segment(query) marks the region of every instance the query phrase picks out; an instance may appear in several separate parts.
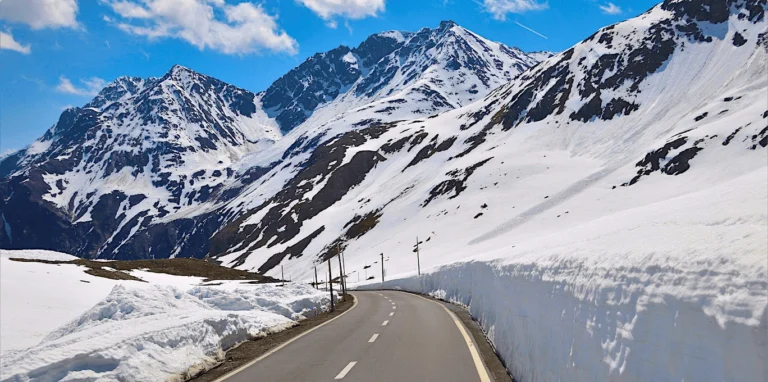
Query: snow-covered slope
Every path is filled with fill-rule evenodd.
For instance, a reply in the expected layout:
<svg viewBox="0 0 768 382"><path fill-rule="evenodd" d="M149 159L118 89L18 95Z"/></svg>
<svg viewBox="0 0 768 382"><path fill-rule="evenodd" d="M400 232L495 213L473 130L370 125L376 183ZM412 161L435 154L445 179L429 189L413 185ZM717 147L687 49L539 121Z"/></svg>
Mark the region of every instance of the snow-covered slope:
<svg viewBox="0 0 768 382"><path fill-rule="evenodd" d="M416 33L386 32L371 36L355 48L342 47L312 57L276 81L266 91L254 94L177 65L161 78L119 77L84 107L68 109L45 135L24 150L0 160L0 210L4 229L0 231L0 245L4 248L34 248L53 249L87 257L130 259L177 256L205 257L211 235L248 210L227 206L228 202L249 192L250 186L270 169L295 167L298 163L283 163L296 153L313 149L324 137L359 128L374 121L402 120L452 109L484 95L539 62L519 50L483 39L449 21L434 29L425 28Z"/></svg>
<svg viewBox="0 0 768 382"><path fill-rule="evenodd" d="M318 256L332 255L337 242L354 252L389 250L401 254L415 239L400 236L418 231L416 227L430 227L422 236L445 229L462 235L447 234L452 246L478 243L501 237L541 217L573 197L594 188L607 188L626 208L699 190L709 183L677 187L676 180L705 157L719 158L716 163L734 162L725 175L706 164L699 167L714 184L764 166L766 138L764 5L753 3L732 3L732 17L717 23L700 15L699 1L669 2L631 20L604 28L585 41L531 69L478 102L434 117L395 123L369 122L352 131L331 130L316 140L317 149L286 151L287 164L269 171L228 206L251 211L216 235L212 252L230 265L266 271L285 257L292 272L307 272ZM586 211L582 219L591 220L616 208L606 201ZM539 227L550 229L582 222L569 213L568 219L548 220ZM670 184L654 192L638 191L654 181ZM441 253L438 262L452 260Z"/></svg>
<svg viewBox="0 0 768 382"><path fill-rule="evenodd" d="M180 66L175 66L161 78L144 79L121 77L109 85L85 107L68 109L45 135L24 150L2 162L2 215L5 228L0 241L5 248L41 248L65 250L83 257L112 256L119 252L132 252L130 248L123 250L126 240L155 219L182 212L186 208L206 203L234 174L230 167L245 154L256 151L281 137L277 125L260 110L256 95Z"/></svg>
<svg viewBox="0 0 768 382"><path fill-rule="evenodd" d="M525 380L765 380L766 339L768 203L768 38L764 1L716 1L680 0L665 2L634 19L601 29L588 39L532 68L477 102L432 118L367 124L353 131L328 134L313 151L295 153L294 166L271 171L232 204L251 211L216 234L211 252L227 265L275 274L277 264L291 274L312 278L312 266L344 249L348 271L361 271L384 255L387 274L398 280L388 285L435 293L470 305L516 377ZM421 267L431 272L419 286L414 249L417 235L420 241Z"/></svg>
<svg viewBox="0 0 768 382"><path fill-rule="evenodd" d="M262 100L265 109L270 116L274 116L284 132L290 131L309 119L319 124L341 113L363 106L385 116L394 114L401 119L416 115L426 116L461 106L476 100L552 54L536 53L535 59L518 49L485 39L450 21L444 21L436 29L424 28L415 33L392 31L372 35L356 48L341 46L328 52L315 55L279 79L265 91Z"/></svg>
<svg viewBox="0 0 768 382"><path fill-rule="evenodd" d="M77 265L14 261L10 258L69 261L68 255L53 252L33 251L0 251L0 259L2 302L0 306L0 381L51 380L108 381L132 380L141 381L182 380L221 362L225 350L239 343L293 326L297 320L315 315L327 308L330 298L327 292L318 291L308 285L288 284L283 287L272 284L249 284L238 281L220 281L211 286L200 286L201 278L146 273L153 276L145 282L107 279L86 274L83 267Z"/></svg>
<svg viewBox="0 0 768 382"><path fill-rule="evenodd" d="M375 78L388 78L383 85L363 86L366 71L349 69L362 60L341 51L335 54L350 79L321 81L266 109L265 113L278 121L280 110L300 111L300 118L278 123L284 135L278 142L233 164L236 180L222 187L215 204L177 212L146 228L143 243L156 254L210 255L229 266L276 275L281 265L293 279L312 279L313 266L344 249L348 271L361 271L384 256L391 285L435 294L467 304L481 321L515 377L525 380L765 380L766 337L768 204L768 37L765 0L668 0L635 18L601 29L591 37L529 69L488 94L471 98L472 85L482 84L478 70L461 77L462 69L472 67L466 53L458 70L444 61L452 56L436 46L420 51L413 67L427 68L410 82L408 66L389 66L419 34L387 33L378 37L391 42L368 71L382 70ZM446 22L443 47L473 45L465 32ZM421 267L430 275L414 279L416 238L420 241ZM442 114L418 113L441 97L448 101ZM363 88L364 105L348 97ZM419 98L419 89L435 90L431 97ZM438 73L445 87L439 87L430 73ZM292 102L308 96L308 108ZM152 241L174 236L172 243ZM267 93L253 99L263 104ZM452 87L466 93L450 95Z"/></svg>
<svg viewBox="0 0 768 382"><path fill-rule="evenodd" d="M73 264L49 264L37 262L19 262L10 259L19 259L53 261L69 261L77 259L73 256L51 251L23 250L13 251L0 250L0 322L0 353L22 350L37 344L50 332L71 321L106 297L114 286L121 285L133 288L149 288L151 283L129 280L114 280L93 276L85 272L88 268ZM152 285L162 284L182 288L188 288L201 283L203 278L154 274L164 279L154 281Z"/></svg>

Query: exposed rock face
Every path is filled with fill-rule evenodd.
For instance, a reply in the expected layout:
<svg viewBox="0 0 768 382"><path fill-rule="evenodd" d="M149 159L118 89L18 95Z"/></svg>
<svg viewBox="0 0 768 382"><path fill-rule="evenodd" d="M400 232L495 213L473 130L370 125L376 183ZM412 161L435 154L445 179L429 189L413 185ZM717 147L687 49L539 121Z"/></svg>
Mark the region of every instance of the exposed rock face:
<svg viewBox="0 0 768 382"><path fill-rule="evenodd" d="M384 157L374 151L356 153L351 163L341 164L342 158L322 151L338 136L308 130L273 159L256 165L241 162L246 156L257 157L283 138L283 134L299 127L320 107L333 103L339 112L389 97L383 109L351 118L353 126L363 130L380 120L411 116L396 112L404 103L417 106L416 114L431 114L458 106L465 93L452 91L448 72L432 73L435 68L450 68L451 73L460 74L465 82L480 81L470 98L482 97L492 88L538 62L521 51L482 39L449 21L434 29L425 28L416 33L391 31L370 36L356 48L341 47L314 55L279 79L262 93L252 93L177 65L160 78L121 77L106 86L89 104L63 111L57 123L29 148L0 159L0 205L5 229L0 231L0 248L46 248L88 257L129 259L151 257L187 256L202 257L210 253L208 239L225 225L250 211L232 203L242 203L240 196L279 171L295 171L296 162L312 153L312 160L329 164L334 157L339 169L312 169L311 163L301 163L299 167L327 175L329 184L319 190L314 203L303 204L298 211L303 219L329 207ZM391 97L400 92L410 93L413 87L420 100ZM286 241L295 229L280 234Z"/></svg>
<svg viewBox="0 0 768 382"><path fill-rule="evenodd" d="M558 55L538 54L544 61L482 38L450 22L414 33L390 32L373 35L356 48L341 47L312 57L257 95L178 66L159 79L119 78L87 105L65 111L58 122L35 144L0 161L1 248L47 248L88 257L124 259L173 256L214 257L226 265L268 273L281 263L299 271L344 249L361 251L381 245L398 248L401 232L392 229L415 220L417 227L443 224L478 234L474 227L498 221L491 209L474 210L462 221L462 204L504 206L512 216L529 200L546 201L522 211L511 226L521 225L559 200L555 193L499 199L544 178L548 187L585 170L569 168L550 178L548 173L569 162L550 164L548 157L568 153L567 157L600 164L589 177L569 185L564 194L570 195L610 174L613 192L634 192L655 181L688 176L710 157L750 155L768 146L768 111L755 94L764 84L766 43L764 0L711 2L690 0L665 2L634 19L605 28ZM726 20L720 13L725 3Z"/></svg>
<svg viewBox="0 0 768 382"><path fill-rule="evenodd" d="M264 93L262 100L266 112L276 120L283 132L291 131L309 118L317 108L335 101L344 105L359 106L384 98L395 97L379 107L380 113L390 113L400 109L399 105L415 97L425 103L423 114L427 115L457 107L478 99L492 89L508 81L552 54L544 51L531 56L517 49L484 39L450 21L444 21L435 29L424 28L415 33L392 31L372 35L355 48L341 46L328 52L316 54L272 84Z"/></svg>
<svg viewBox="0 0 768 382"><path fill-rule="evenodd" d="M174 252L179 236L187 234L185 224L149 225L154 221L181 210L209 202L234 176L230 165L244 154L280 137L276 126L259 124L254 94L175 65L164 77L146 79L121 77L104 88L92 101L81 108L72 108L63 112L58 122L42 137L23 152L3 160L3 215L10 235L1 244L6 248L51 248L90 257L128 258L152 256L153 251L165 257ZM126 243L130 237L136 243Z"/></svg>
<svg viewBox="0 0 768 382"><path fill-rule="evenodd" d="M574 217L569 211L550 211L558 203L613 173L607 188L632 193L650 183L701 173L704 159L719 155L747 156L768 145L764 100L757 91L738 89L736 84L753 83L755 89L765 85L764 1L722 1L717 4L692 0L664 2L636 18L601 29L587 39L520 74L475 103L454 112L381 124L386 131L365 137L342 130L318 129L332 138L316 147L308 160L301 161L288 184L294 190L288 199L284 189L275 193L281 198L262 199L260 206L216 235L215 256L231 266L269 272L276 252L287 269L300 273L310 264L334 256L339 249L368 255L385 249L400 254L411 230L440 229L446 242L466 244L465 231L477 232L499 216L490 210L463 212L465 203L487 206L484 194L513 219L504 229L513 229L549 211L554 218ZM549 151L600 163L593 173L561 190L562 194L525 195L526 186L541 180L547 187L571 177L571 170L548 176L559 164L547 158ZM387 60L408 51L407 43L382 59L374 69L385 83L388 77L407 79L408 63L388 72ZM372 80L361 80L339 99L356 93L364 96L389 92ZM414 87L377 105L399 111L410 102ZM482 65L464 57L461 61L443 60L445 73L471 67L476 74ZM348 179L330 198L318 191L329 184L335 172ZM300 244L303 249L301 258L290 258L284 251ZM695 75L691 68L719 79L716 86ZM378 125L378 117L356 120L360 128ZM419 31L409 41L427 41L430 31ZM429 104L453 103L456 98L445 97ZM445 22L439 29L456 32L454 24ZM738 153L717 151L738 144ZM470 39L456 39L443 44L462 44ZM686 86L698 86L694 96ZM364 229L349 230L359 222ZM528 156L536 154L542 164ZM431 85L424 76L420 83Z"/></svg>

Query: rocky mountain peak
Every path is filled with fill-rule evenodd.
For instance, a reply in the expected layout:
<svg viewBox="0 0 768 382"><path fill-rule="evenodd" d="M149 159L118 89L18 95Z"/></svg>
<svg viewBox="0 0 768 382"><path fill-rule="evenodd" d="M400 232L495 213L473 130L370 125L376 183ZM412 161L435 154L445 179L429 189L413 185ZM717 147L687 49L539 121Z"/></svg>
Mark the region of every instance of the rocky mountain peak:
<svg viewBox="0 0 768 382"><path fill-rule="evenodd" d="M448 21L435 28L425 28L417 32L389 31L371 35L355 47L341 46L312 56L273 83L268 89L258 95L177 64L160 77L120 77L111 82L85 107L66 110L55 125L25 151L0 161L0 174L18 174L0 182L0 191L15 189L13 202L33 212L8 224L19 233L49 217L63 228L54 236L16 236L13 246L34 243L50 248L75 248L85 256L136 256L140 248L153 250L166 256L178 247L171 244L180 234L210 236L222 222L217 216L204 230L185 217L201 214L216 203L226 203L268 172L295 152L305 153L322 143L323 133L277 144L284 134L316 116L324 128L335 122L338 129L355 129L371 122L431 115L457 107L481 96L538 62L518 50L484 39ZM260 150L268 150L262 167L241 163L245 157L261 159ZM354 114L363 105L371 105L366 113ZM350 122L339 122L338 115L350 116ZM303 133L315 133L309 126ZM281 153L281 144L290 145ZM201 245L194 252L204 251Z"/></svg>
<svg viewBox="0 0 768 382"><path fill-rule="evenodd" d="M766 0L667 0L662 3L661 7L666 10L673 12L679 18L689 18L696 21L704 21L718 24L727 21L732 10L741 10L746 18L753 22L761 20L764 16L766 8Z"/></svg>
<svg viewBox="0 0 768 382"><path fill-rule="evenodd" d="M438 29L442 30L446 30L454 27L459 25L457 23L451 20L444 20L440 22L439 27Z"/></svg>
<svg viewBox="0 0 768 382"><path fill-rule="evenodd" d="M96 97L85 106L86 107L101 109L111 103L114 102L127 95L135 95L140 91L148 80L138 77L122 76L109 83L98 93Z"/></svg>
<svg viewBox="0 0 768 382"><path fill-rule="evenodd" d="M434 113L461 105L507 81L517 74L538 63L538 59L527 55L518 49L487 40L459 26L454 21L444 21L436 28L422 28L418 32L388 31L371 35L355 48L341 46L327 52L314 55L279 79L264 92L262 99L263 106L270 117L275 118L284 134L308 119L319 107L338 100L349 105L357 105L390 96L415 86L428 98L428 107L421 109L421 113ZM443 77L443 71L458 72L446 84L466 86L469 96L461 99L448 99L435 88L445 79L425 77ZM433 87L422 87L422 80L433 83Z"/></svg>

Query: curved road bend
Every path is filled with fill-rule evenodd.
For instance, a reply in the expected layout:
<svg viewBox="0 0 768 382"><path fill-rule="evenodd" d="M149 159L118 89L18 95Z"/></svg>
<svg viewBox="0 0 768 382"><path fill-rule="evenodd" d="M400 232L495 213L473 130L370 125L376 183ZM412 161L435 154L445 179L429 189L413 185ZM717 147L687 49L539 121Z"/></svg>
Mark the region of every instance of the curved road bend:
<svg viewBox="0 0 768 382"><path fill-rule="evenodd" d="M235 382L276 381L395 381L400 382L421 381L489 381L488 373L472 344L465 328L457 326L458 321L440 304L412 294L389 291L375 292L353 292L357 300L357 305L337 318L257 360L223 377L218 381Z"/></svg>

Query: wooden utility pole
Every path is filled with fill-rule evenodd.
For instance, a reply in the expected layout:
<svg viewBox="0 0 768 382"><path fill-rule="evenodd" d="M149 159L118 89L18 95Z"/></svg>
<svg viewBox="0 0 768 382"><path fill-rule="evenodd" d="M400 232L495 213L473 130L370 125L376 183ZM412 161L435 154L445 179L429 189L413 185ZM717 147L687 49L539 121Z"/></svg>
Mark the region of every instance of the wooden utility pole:
<svg viewBox="0 0 768 382"><path fill-rule="evenodd" d="M339 263L340 271L340 287L342 295L342 298L345 298L346 294L346 290L344 282L344 276L342 263L340 251L337 255Z"/></svg>
<svg viewBox="0 0 768 382"><path fill-rule="evenodd" d="M282 286L285 286L285 280L283 268L283 265L281 265L281 274Z"/></svg>
<svg viewBox="0 0 768 382"><path fill-rule="evenodd" d="M341 267L342 277L342 281L344 290L344 294L346 297L347 292L346 275L346 266L345 264L343 252L339 246L339 254L341 261L342 265Z"/></svg>
<svg viewBox="0 0 768 382"><path fill-rule="evenodd" d="M319 290L318 280L317 271L317 266L314 267L315 281L315 286L316 290Z"/></svg>
<svg viewBox="0 0 768 382"><path fill-rule="evenodd" d="M346 269L346 265L344 253L342 252L341 256L342 260L343 268L343 272L345 276L344 279L345 287L345 291L347 287L346 282L346 274L347 276Z"/></svg>
<svg viewBox="0 0 768 382"><path fill-rule="evenodd" d="M419 241L417 236L416 238L416 245L417 263L417 268L418 274L420 277L420 267L419 248Z"/></svg>
<svg viewBox="0 0 768 382"><path fill-rule="evenodd" d="M328 259L329 279L329 285L331 304L331 312L335 311L334 310L334 304L332 282L332 280L331 259Z"/></svg>

